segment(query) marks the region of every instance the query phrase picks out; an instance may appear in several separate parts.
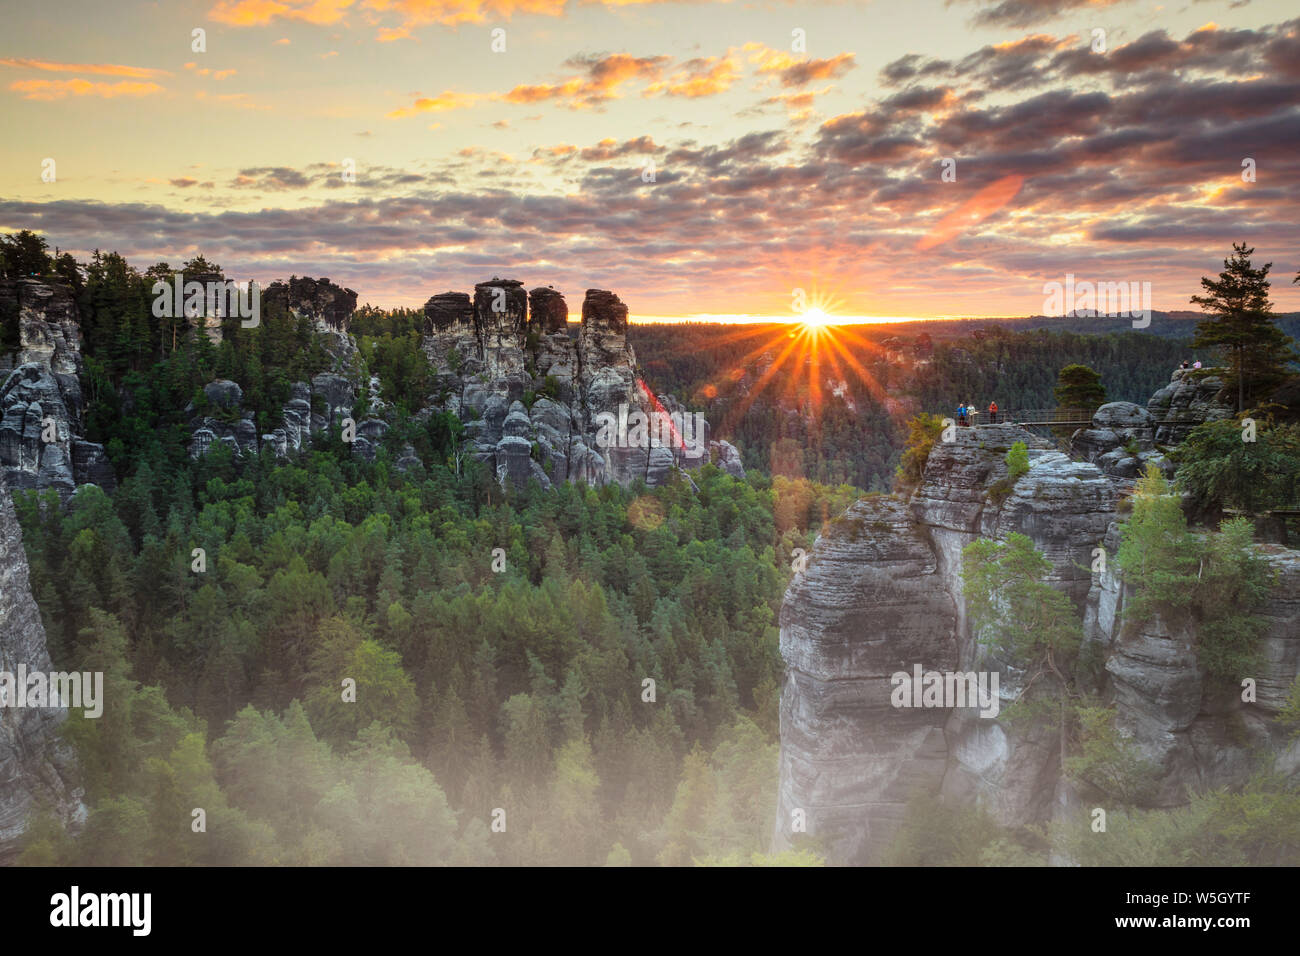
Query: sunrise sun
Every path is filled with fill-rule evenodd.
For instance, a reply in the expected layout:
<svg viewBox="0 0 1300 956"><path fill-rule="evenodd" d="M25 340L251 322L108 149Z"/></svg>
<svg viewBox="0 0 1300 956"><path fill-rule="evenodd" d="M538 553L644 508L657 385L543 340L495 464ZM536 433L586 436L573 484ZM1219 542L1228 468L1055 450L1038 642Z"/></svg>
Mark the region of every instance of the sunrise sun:
<svg viewBox="0 0 1300 956"><path fill-rule="evenodd" d="M808 329L817 329L825 326L831 324L832 319L826 312L819 308L814 307L803 313L801 318L801 322L804 327Z"/></svg>

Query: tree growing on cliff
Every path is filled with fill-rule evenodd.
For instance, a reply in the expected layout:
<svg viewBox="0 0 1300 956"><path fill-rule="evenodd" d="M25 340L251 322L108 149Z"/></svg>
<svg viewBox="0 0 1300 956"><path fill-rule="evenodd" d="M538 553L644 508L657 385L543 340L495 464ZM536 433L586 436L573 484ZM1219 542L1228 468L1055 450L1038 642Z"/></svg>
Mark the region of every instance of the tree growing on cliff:
<svg viewBox="0 0 1300 956"><path fill-rule="evenodd" d="M1207 294L1190 297L1210 316L1198 324L1193 348L1216 348L1222 350L1227 361L1226 390L1236 392L1238 413L1265 400L1277 386L1292 375L1287 366L1295 357L1291 340L1275 323L1269 298L1270 283L1267 278L1272 262L1255 269L1249 260L1255 250L1244 243L1234 243L1232 256L1224 260L1224 269L1217 278L1203 277L1200 283Z"/></svg>
<svg viewBox="0 0 1300 956"><path fill-rule="evenodd" d="M1240 509L1254 514L1300 501L1300 427L1289 425L1258 429L1254 442L1243 442L1241 424L1232 420L1204 422L1195 427L1172 454L1179 464L1176 479L1178 489L1189 496L1194 516L1214 516L1226 508Z"/></svg>
<svg viewBox="0 0 1300 956"><path fill-rule="evenodd" d="M22 230L12 235L0 236L0 273L3 277L16 279L36 275L46 275L53 271L53 261L49 255L47 242L43 237L29 230Z"/></svg>
<svg viewBox="0 0 1300 956"><path fill-rule="evenodd" d="M1162 616L1172 626L1176 626L1187 609L1196 580L1197 545L1188 529L1181 503L1156 465L1148 462L1144 475L1137 481L1132 498L1133 509L1130 519L1122 525L1118 561L1125 573L1125 583L1131 586L1132 592L1125 605L1125 620L1128 627L1135 628Z"/></svg>
<svg viewBox="0 0 1300 956"><path fill-rule="evenodd" d="M1134 629L1159 619L1173 631L1190 631L1195 637L1199 662L1213 678L1234 683L1257 666L1257 644L1267 624L1256 613L1267 599L1274 575L1266 561L1253 549L1253 526L1247 518L1222 522L1219 532L1200 537L1189 532L1180 501L1155 465L1151 463L1135 488L1132 517L1121 527L1121 544L1118 559L1129 593L1125 609L1125 628Z"/></svg>
<svg viewBox="0 0 1300 956"><path fill-rule="evenodd" d="M1070 698L1074 697L1072 668L1084 631L1069 597L1046 582L1053 566L1026 535L1012 532L1003 543L980 538L963 549L963 591L974 635L1000 658L1024 674L1021 692L1007 713L1012 719L1018 710L1033 718L1044 719L1050 714L1057 724L1062 761L1066 758L1070 721ZM1029 695L1036 686L1047 694Z"/></svg>
<svg viewBox="0 0 1300 956"><path fill-rule="evenodd" d="M1117 728L1114 708L1082 705L1075 709L1079 722L1079 752L1065 760L1064 769L1070 778L1096 790L1119 806L1131 807L1143 804L1153 792L1159 775L1159 766L1142 757L1135 743Z"/></svg>
<svg viewBox="0 0 1300 956"><path fill-rule="evenodd" d="M1082 409L1095 409L1106 401L1106 390L1101 381L1100 374L1088 366L1077 364L1070 364L1060 370L1054 393L1059 408Z"/></svg>
<svg viewBox="0 0 1300 956"><path fill-rule="evenodd" d="M922 412L908 421L909 434L896 474L896 487L901 491L910 490L920 485L926 462L935 442L944 430L943 417Z"/></svg>

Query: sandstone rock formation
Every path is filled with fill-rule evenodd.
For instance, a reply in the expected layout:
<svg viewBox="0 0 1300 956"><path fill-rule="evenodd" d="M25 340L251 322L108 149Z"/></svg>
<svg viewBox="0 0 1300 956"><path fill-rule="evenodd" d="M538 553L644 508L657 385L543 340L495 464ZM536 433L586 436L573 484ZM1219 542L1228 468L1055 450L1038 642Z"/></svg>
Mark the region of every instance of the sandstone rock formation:
<svg viewBox="0 0 1300 956"><path fill-rule="evenodd" d="M280 424L267 433L259 434L253 411L242 408L243 394L237 383L224 380L211 381L204 388L206 409L198 409L192 404L186 408L191 434L188 453L197 459L219 442L228 445L236 456L256 455L262 447L270 447L279 458L311 448L313 435L351 419L363 391L371 415L353 423L355 429L354 454L373 462L389 423L378 416L386 406L380 397L377 376L363 376L355 342L349 330L349 320L356 307L357 293L340 287L326 279L303 278L273 282L263 293L263 308L282 309L297 317L310 319L333 360L333 369L314 376L310 382L293 382L289 399L280 410ZM419 461L411 455L404 466L411 467Z"/></svg>
<svg viewBox="0 0 1300 956"><path fill-rule="evenodd" d="M1174 465L1155 445L1157 420L1145 407L1128 402L1114 402L1103 405L1094 413L1090 427L1076 431L1071 439L1071 456L1097 465L1105 474L1130 486L1140 477L1149 462L1153 462L1172 478Z"/></svg>
<svg viewBox="0 0 1300 956"><path fill-rule="evenodd" d="M84 816L80 790L76 785L71 753L57 740L56 731L66 712L56 708L21 708L0 706L0 863L16 854L19 840L27 825L30 812L42 805L75 824ZM29 587L27 562L22 543L22 536L5 480L0 477L0 671L16 673L21 663L30 671L49 672L51 668L42 621Z"/></svg>
<svg viewBox="0 0 1300 956"><path fill-rule="evenodd" d="M77 310L70 290L61 284L32 279L0 280L0 312L17 313L19 339L16 351L0 354L0 471L12 489L57 489L62 497L70 495L77 485L90 482L111 490L116 486L113 471L101 445L84 440L81 377L84 373Z"/></svg>
<svg viewBox="0 0 1300 956"><path fill-rule="evenodd" d="M1156 392L1148 401L1147 409L1156 420L1166 422L1158 427L1154 439L1160 444L1171 444L1181 441L1194 426L1204 420L1217 420L1231 418L1235 409L1218 398L1224 384L1216 369L1176 369L1172 375L1170 384Z"/></svg>
<svg viewBox="0 0 1300 956"><path fill-rule="evenodd" d="M576 342L568 327L568 307L561 292L546 286L525 292L521 281L496 277L476 285L473 296L449 290L426 300L422 348L434 373L434 392L422 417L449 410L465 422L462 453L485 463L501 482L520 485L533 480L546 487L557 481L661 484L675 470L691 470L711 461L735 477L745 477L740 455L731 444L711 439L706 421L668 396L656 399L639 379L634 352L626 341L627 308L612 291L589 290L582 308L583 319ZM281 457L310 447L313 435L351 419L363 393L370 416L355 422L354 453L373 462L388 426L376 376L367 376L348 327L357 294L320 278L271 283L264 294L263 305L312 319L334 360L332 369L293 385L290 399L281 410L279 426L261 436L236 383L217 380L204 387L204 408L187 407L191 430L190 454L196 458L222 442L240 457L267 447ZM663 428L635 429L636 415ZM398 463L404 469L421 465L412 453ZM600 427L612 420L614 433Z"/></svg>
<svg viewBox="0 0 1300 956"><path fill-rule="evenodd" d="M327 278L293 277L287 282L279 281L272 282L262 293L263 308L276 307L313 319L320 331L344 334L348 332L348 320L356 309L357 293L352 290L339 287Z"/></svg>
<svg viewBox="0 0 1300 956"><path fill-rule="evenodd" d="M626 339L628 309L614 292L587 290L576 343L567 326L568 307L561 292L545 286L526 293L518 280L496 278L477 285L473 297L451 291L432 296L425 305L426 319L422 347L436 373L437 394L431 397L429 413L440 409L456 413L465 423L465 453L487 464L501 481L521 484L534 479L545 488L558 481L628 484L639 479L652 486L662 483L674 470L696 468L713 458L732 475L745 475L738 452L727 443L710 441L707 425L668 396L655 398L640 380L634 352ZM636 431L637 415L652 423L669 422L672 427Z"/></svg>
<svg viewBox="0 0 1300 956"><path fill-rule="evenodd" d="M1052 564L1049 583L1068 594L1083 618L1085 637L1104 661L1103 695L1116 706L1117 723L1160 768L1159 802L1173 804L1185 800L1187 787L1240 785L1259 752L1271 753L1273 770L1300 775L1300 743L1289 743L1273 719L1300 666L1300 552L1262 545L1279 578L1263 613L1269 622L1257 704L1210 692L1196 661L1192 636L1156 625L1127 634L1119 627L1127 592L1112 560L1118 549L1117 494L1124 484L1091 462L1073 460L1012 425L958 428L952 442L935 443L918 489L905 501L882 495L857 502L816 541L807 569L790 584L781 613L781 649L788 670L782 698L779 800L773 838L774 851L793 846L795 810L806 814L807 832L830 850L832 863L878 863L909 799L922 794L982 805L1003 825L1042 823L1059 816L1079 798L1062 773L1054 731L1014 726L969 707L894 708L888 676L920 664L925 671L997 671L1004 704L1020 692L1019 675L975 642L967 622L961 577L962 549L976 538L1005 539L1012 531L1027 535ZM1091 430L1148 442L1151 424L1137 406L1105 408ZM990 490L1007 476L1005 450L1017 439L1029 446L1029 469L1002 499ZM1112 558L1105 570L1094 572L1094 549L1102 545ZM1084 435L1075 444L1096 451L1112 438Z"/></svg>

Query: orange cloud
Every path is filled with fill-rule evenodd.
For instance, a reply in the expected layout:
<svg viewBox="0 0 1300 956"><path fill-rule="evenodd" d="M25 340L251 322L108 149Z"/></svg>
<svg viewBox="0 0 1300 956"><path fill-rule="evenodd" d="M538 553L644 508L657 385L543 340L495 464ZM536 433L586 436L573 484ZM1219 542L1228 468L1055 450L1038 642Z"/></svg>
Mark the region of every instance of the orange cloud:
<svg viewBox="0 0 1300 956"><path fill-rule="evenodd" d="M220 0L208 13L209 19L235 26L257 26L266 25L277 19L296 20L319 25L331 25L340 21L355 0L253 0Z"/></svg>
<svg viewBox="0 0 1300 956"><path fill-rule="evenodd" d="M553 98L573 96L582 86L582 80L577 77L560 84L552 85L546 84L517 86L504 95L503 99L508 102L525 104L539 102Z"/></svg>
<svg viewBox="0 0 1300 956"><path fill-rule="evenodd" d="M343 21L349 10L359 11L368 25L378 27L377 42L389 42L410 37L412 29L433 24L452 25L510 20L515 14L558 17L565 14L568 0L360 0L264 0L219 0L208 12L209 19L236 26L265 26L277 20L294 20L321 25L332 25ZM661 0L579 0L584 5L622 7L655 3ZM383 19L395 21L397 25L380 26Z"/></svg>
<svg viewBox="0 0 1300 956"><path fill-rule="evenodd" d="M0 58L0 65L18 68L58 72L71 72L118 76L141 79L172 75L166 71L149 68L142 68L112 64L77 64L22 58Z"/></svg>
<svg viewBox="0 0 1300 956"><path fill-rule="evenodd" d="M152 82L121 81L116 83L95 82L77 78L68 80L23 80L10 84L9 89L23 93L26 100L54 100L72 96L96 96L104 98L112 98L120 96L143 96L162 92L164 87Z"/></svg>
<svg viewBox="0 0 1300 956"><path fill-rule="evenodd" d="M771 48L759 43L747 43L743 49L751 52L750 62L758 65L758 74L775 74L783 87L798 87L814 81L838 78L855 66L854 54L842 53L834 57L825 59L809 59Z"/></svg>
<svg viewBox="0 0 1300 956"><path fill-rule="evenodd" d="M411 107L397 109L386 114L388 118L398 119L416 115L426 112L441 112L459 109L468 108L484 97L480 94L462 93L456 91L448 90L435 97L421 97L416 99Z"/></svg>
<svg viewBox="0 0 1300 956"><path fill-rule="evenodd" d="M726 91L741 76L739 64L729 56L700 58L682 63L682 68L664 81L653 83L644 90L644 95L649 96L660 94L693 98L712 95Z"/></svg>
<svg viewBox="0 0 1300 956"><path fill-rule="evenodd" d="M516 87L500 98L512 103L533 103L551 99L567 99L569 107L575 109L589 108L606 100L618 98L620 89L627 82L636 79L659 80L665 65L671 58L665 55L644 57L636 57L625 54L615 54L601 57L580 57L569 60L568 65L586 69L586 76L572 77L556 84L521 85Z"/></svg>
<svg viewBox="0 0 1300 956"><path fill-rule="evenodd" d="M771 96L764 100L764 104L780 104L785 106L789 112L791 119L796 122L803 122L812 117L816 96L826 95L832 87L828 86L819 90L809 90L792 93L782 93Z"/></svg>

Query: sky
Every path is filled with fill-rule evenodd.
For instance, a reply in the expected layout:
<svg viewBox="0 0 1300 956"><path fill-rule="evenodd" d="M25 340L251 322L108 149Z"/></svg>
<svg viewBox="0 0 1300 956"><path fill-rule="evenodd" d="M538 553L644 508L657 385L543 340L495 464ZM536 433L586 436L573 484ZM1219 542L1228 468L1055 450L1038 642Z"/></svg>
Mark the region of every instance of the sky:
<svg viewBox="0 0 1300 956"><path fill-rule="evenodd" d="M117 250L139 268L204 255L237 280L326 275L377 307L420 306L432 295L498 276L563 290L575 314L586 288L614 289L636 317L795 316L812 307L838 318L1032 315L1047 310L1047 282L1149 282L1154 310L1195 309L1187 300L1242 240L1273 266L1275 308L1300 308L1300 78L1300 22L1294 2L1209 0L1183 3L1036 0L779 3L598 0L220 0L158 3L50 1L7 10L0 45L0 230L35 229L64 251Z"/></svg>

